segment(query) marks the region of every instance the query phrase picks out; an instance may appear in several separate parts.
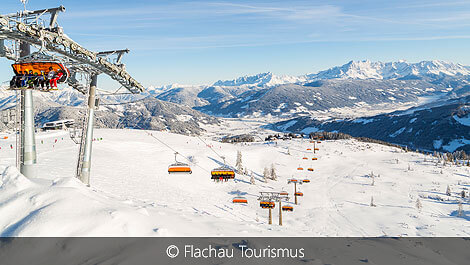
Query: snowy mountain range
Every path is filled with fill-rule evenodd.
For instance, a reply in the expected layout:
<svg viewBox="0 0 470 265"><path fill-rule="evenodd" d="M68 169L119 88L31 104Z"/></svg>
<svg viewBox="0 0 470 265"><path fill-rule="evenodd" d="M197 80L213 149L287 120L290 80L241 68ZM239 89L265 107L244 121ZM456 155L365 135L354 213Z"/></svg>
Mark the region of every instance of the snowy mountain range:
<svg viewBox="0 0 470 265"><path fill-rule="evenodd" d="M269 72L230 80L220 80L211 85L189 85L175 84L157 87L151 87L145 92L139 95L122 95L100 94L101 102L110 113L119 112L115 120L126 111L130 113L141 108L149 110L152 103L159 105L165 101L178 104L176 108L185 110L178 114L187 115L189 107L210 115L230 117L257 117L269 115L282 119L288 119L306 116L325 119L335 117L350 118L382 114L426 103L464 97L470 94L470 67L442 61L425 61L417 63L410 63L403 61L383 63L367 61L354 61L313 74L298 76L279 76ZM36 104L60 109L61 106L72 107L80 106L84 101L84 96L71 88L65 88L53 93L35 93ZM14 105L15 97L11 91L0 90L0 110ZM97 124L104 127L117 125L115 121L104 120L102 123L98 120ZM71 115L70 111L61 110L62 115L53 115L49 113L38 120L45 121L44 117L66 117L63 111ZM164 113L167 120L175 120L173 113ZM165 128L169 123L158 124L155 128ZM133 102L140 102L147 99L147 103L129 104ZM202 117L199 112L194 112L195 116ZM47 109L39 107L40 111Z"/></svg>
<svg viewBox="0 0 470 265"><path fill-rule="evenodd" d="M235 117L268 115L283 116L294 116L312 114L316 111L323 111L345 107L364 106L371 108L393 107L400 108L404 105L416 102L426 97L425 101L438 99L442 97L452 97L465 95L469 91L470 67L438 60L413 63L403 61L382 63L384 62L354 61L316 73L298 76L276 75L270 72L249 76L245 76L230 80L220 80L211 85L200 86L180 85L167 86L159 89L160 93L148 92L159 99L189 106L201 111L214 115Z"/></svg>
<svg viewBox="0 0 470 265"><path fill-rule="evenodd" d="M206 124L218 124L218 119L199 112L188 107L170 102L162 101L153 97L148 97L122 98L123 95L102 95L99 109L95 113L95 123L98 128L128 128L160 130L165 130L186 135L199 134L204 130L201 125ZM68 87L51 93L43 93L41 92L33 93L35 110L35 121L39 128L45 123L51 121L65 119L74 119L79 125L85 114L85 108L82 103L85 99L84 95L71 88ZM13 91L0 90L0 111L16 106L16 95ZM5 126L0 121L0 132Z"/></svg>
<svg viewBox="0 0 470 265"><path fill-rule="evenodd" d="M470 67L443 61L436 60L430 61L424 61L417 63L409 63L403 60L396 62L389 62L385 63L381 62L372 62L368 60L362 61L351 61L341 66L334 67L317 73L307 75L308 79L312 80L335 79L395 79L417 77L417 78L421 77L464 76L470 74Z"/></svg>
<svg viewBox="0 0 470 265"><path fill-rule="evenodd" d="M245 76L232 80L220 80L214 83L212 86L238 86L259 87L269 87L283 84L304 82L307 81L307 77L305 76L276 75L270 72L266 72L268 73L263 73L251 76Z"/></svg>

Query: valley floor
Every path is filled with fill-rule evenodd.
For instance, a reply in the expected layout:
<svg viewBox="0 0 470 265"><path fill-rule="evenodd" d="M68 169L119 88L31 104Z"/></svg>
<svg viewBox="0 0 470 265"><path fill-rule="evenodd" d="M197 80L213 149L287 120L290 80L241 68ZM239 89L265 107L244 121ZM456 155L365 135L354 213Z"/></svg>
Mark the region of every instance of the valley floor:
<svg viewBox="0 0 470 265"><path fill-rule="evenodd" d="M317 155L305 149L313 147L308 140L295 139L287 141L240 144L225 144L214 141L207 135L200 138L155 131L96 129L95 136L98 140L93 143L91 188L84 186L74 177L78 148L65 131L39 133L36 138L38 154L37 178L27 179L15 169L14 135L0 141L0 236L321 236L470 236L470 216L468 199L463 199L463 215L458 217L458 203L461 191L470 188L470 167L450 165L437 165L434 158L381 145L358 142L354 140L322 141ZM289 202L283 205L294 205L294 212L283 212L283 226L278 226L278 208L273 209L273 225L268 224L268 210L260 208L257 199L260 191L288 191L291 196L294 188L286 180L293 177L312 181L298 187L305 196L299 198L299 206ZM242 154L243 165L255 175L255 185L250 184L250 176L237 174L235 180L218 184L210 180L210 170L224 163L216 153L226 157L229 165L234 166L238 149ZM173 151L153 138L150 134L164 142L186 157L193 157L192 175L168 175L167 166L174 161ZM269 180L265 183L262 176L263 168L275 165L279 177L277 181ZM246 196L248 205L234 205L231 200L237 196ZM298 166L314 168L314 172L296 171ZM445 195L448 184L452 192L451 196ZM211 136L218 135L216 128L212 128ZM421 209L416 208L418 197ZM374 208L370 206L373 197ZM372 181L371 172L376 176ZM212 151L205 143L213 147Z"/></svg>

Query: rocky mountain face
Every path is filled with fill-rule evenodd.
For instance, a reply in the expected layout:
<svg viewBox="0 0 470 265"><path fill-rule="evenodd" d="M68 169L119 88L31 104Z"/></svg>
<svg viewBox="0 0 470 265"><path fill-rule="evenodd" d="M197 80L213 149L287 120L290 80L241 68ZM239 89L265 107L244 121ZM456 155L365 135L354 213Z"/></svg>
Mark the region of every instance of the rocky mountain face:
<svg viewBox="0 0 470 265"><path fill-rule="evenodd" d="M407 146L414 149L435 150L449 152L460 150L470 152L470 96L463 97L433 104L429 106L423 106L409 109L405 111L399 111L387 114L378 115L365 118L349 119L337 119L321 121L309 116L305 116L273 124L272 128L283 131L302 133L308 133L320 131L335 131L361 137L367 137L401 145Z"/></svg>

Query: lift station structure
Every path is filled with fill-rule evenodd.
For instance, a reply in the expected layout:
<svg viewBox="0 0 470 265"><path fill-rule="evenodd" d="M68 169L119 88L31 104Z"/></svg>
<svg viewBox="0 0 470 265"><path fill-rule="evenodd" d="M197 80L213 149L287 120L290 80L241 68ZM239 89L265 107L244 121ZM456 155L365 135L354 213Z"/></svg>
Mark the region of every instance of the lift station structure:
<svg viewBox="0 0 470 265"><path fill-rule="evenodd" d="M130 93L135 94L143 92L145 88L131 76L126 70L122 60L123 55L129 52L128 49L109 51L96 52L88 50L70 38L58 24L58 17L60 13L65 12L64 6L33 11L25 10L10 14L0 15L0 57L4 57L18 64L24 61L31 62L45 60L58 62L68 70L67 84L82 93L88 99L86 107L86 114L83 121L78 159L76 170L76 176L86 185L90 185L90 175L94 117L94 113L96 106L96 89L99 74L105 74L117 82ZM37 94L41 90L25 87L17 90L17 116L19 131L17 135L17 166L22 174L28 177L35 177L35 166L37 162L35 135L33 100L33 89Z"/></svg>

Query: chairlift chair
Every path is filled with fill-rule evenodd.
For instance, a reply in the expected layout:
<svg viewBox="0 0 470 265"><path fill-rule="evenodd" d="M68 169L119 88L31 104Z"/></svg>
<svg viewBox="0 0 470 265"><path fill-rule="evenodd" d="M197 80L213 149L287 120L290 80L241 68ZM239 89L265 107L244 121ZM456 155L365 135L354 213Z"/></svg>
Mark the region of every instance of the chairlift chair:
<svg viewBox="0 0 470 265"><path fill-rule="evenodd" d="M301 182L306 183L310 183L310 180L309 179L305 179Z"/></svg>
<svg viewBox="0 0 470 265"><path fill-rule="evenodd" d="M269 209L270 208L274 208L275 206L275 202L271 201L260 201L260 206L261 208L265 208Z"/></svg>
<svg viewBox="0 0 470 265"><path fill-rule="evenodd" d="M222 167L214 168L211 172L211 179L213 179L215 181L223 181L221 180L227 181L230 179L234 179L235 177L235 171L226 165L224 156L222 157L224 161L224 165Z"/></svg>
<svg viewBox="0 0 470 265"><path fill-rule="evenodd" d="M233 198L232 202L234 203L241 204L246 204L248 202L246 198L244 197L238 196L240 197L237 197Z"/></svg>
<svg viewBox="0 0 470 265"><path fill-rule="evenodd" d="M286 211L291 212L293 211L293 207L291 206L282 206L282 211Z"/></svg>
<svg viewBox="0 0 470 265"><path fill-rule="evenodd" d="M36 52L28 56L21 58L16 62L12 66L15 75L12 80L10 84L10 89L16 90L17 89L33 88L34 89L43 91L56 90L56 89L51 88L47 90L41 89L46 86L33 85L32 87L25 86L27 81L32 79L28 78L40 77L42 72L46 77L50 70L50 68L57 73L60 71L63 75L57 81L58 84L66 82L70 74L69 70L64 66L64 64L57 59L51 56L45 54L41 52ZM23 83L17 78L25 78ZM19 73L26 73L25 77ZM29 75L30 70L33 74L33 76Z"/></svg>
<svg viewBox="0 0 470 265"><path fill-rule="evenodd" d="M216 168L211 171L211 179L216 180L225 180L234 179L235 177L235 171L226 166L221 166L223 167Z"/></svg>
<svg viewBox="0 0 470 265"><path fill-rule="evenodd" d="M293 194L296 196L303 196L303 193L301 192L297 192Z"/></svg>
<svg viewBox="0 0 470 265"><path fill-rule="evenodd" d="M176 151L175 154L175 163L169 165L168 168L168 173L171 174L179 173L180 174L192 174L192 171L190 165L185 163L179 162L177 161L177 157L178 153Z"/></svg>

